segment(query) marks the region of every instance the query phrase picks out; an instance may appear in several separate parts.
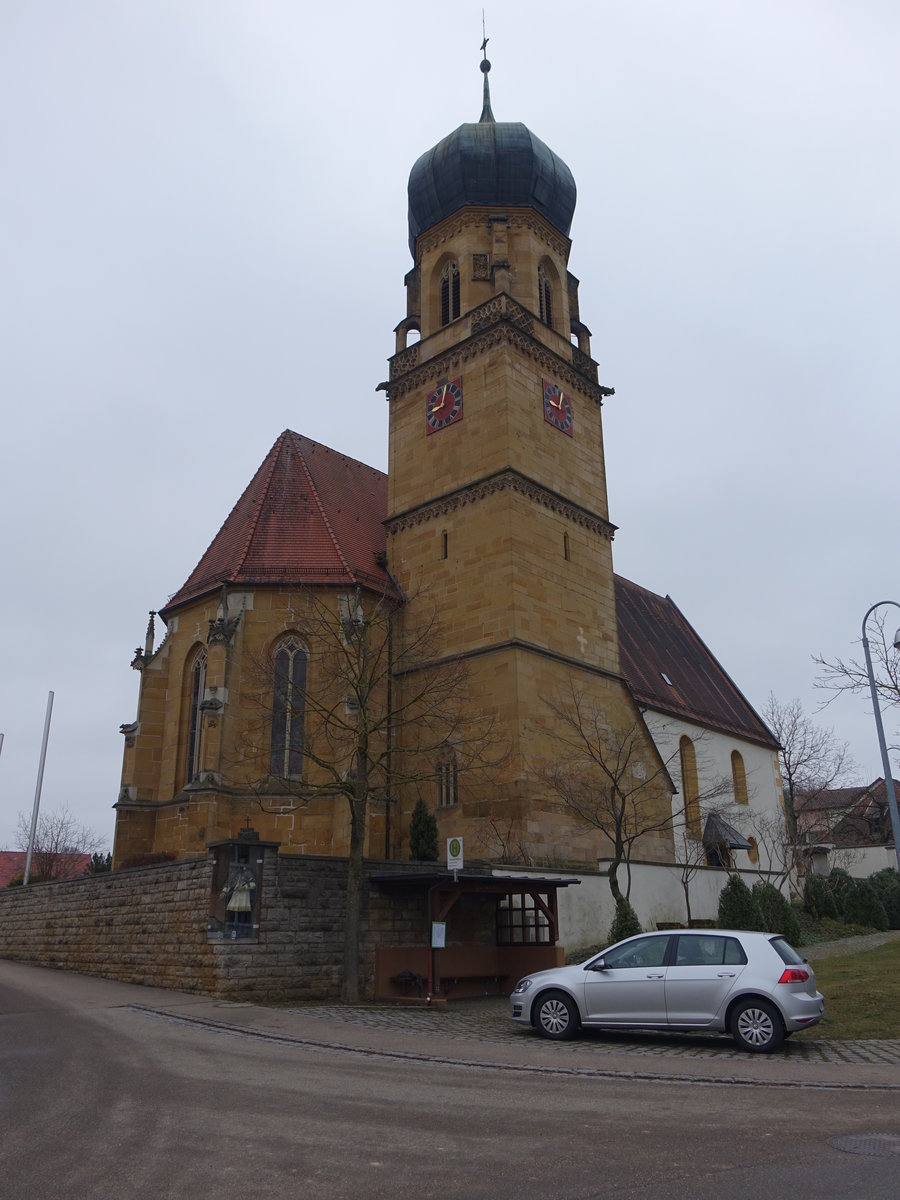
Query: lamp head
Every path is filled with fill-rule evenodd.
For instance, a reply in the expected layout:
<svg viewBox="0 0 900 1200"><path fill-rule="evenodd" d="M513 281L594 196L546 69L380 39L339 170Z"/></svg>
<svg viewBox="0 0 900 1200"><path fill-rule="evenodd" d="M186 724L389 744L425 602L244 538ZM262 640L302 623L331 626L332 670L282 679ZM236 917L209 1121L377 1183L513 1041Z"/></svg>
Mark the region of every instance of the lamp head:
<svg viewBox="0 0 900 1200"><path fill-rule="evenodd" d="M900 629L898 629L894 635L893 644L894 649L900 651Z"/></svg>

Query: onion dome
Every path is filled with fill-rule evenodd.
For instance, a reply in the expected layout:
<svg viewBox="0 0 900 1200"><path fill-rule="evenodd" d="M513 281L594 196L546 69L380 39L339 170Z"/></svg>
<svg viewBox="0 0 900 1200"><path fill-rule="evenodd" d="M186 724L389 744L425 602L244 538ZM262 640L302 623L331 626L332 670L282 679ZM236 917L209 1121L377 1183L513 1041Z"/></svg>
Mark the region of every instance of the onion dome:
<svg viewBox="0 0 900 1200"><path fill-rule="evenodd" d="M408 186L409 245L414 258L416 237L463 206L532 207L561 232L568 236L576 202L576 183L566 163L520 122L497 122L491 110L488 77L490 62L485 58L480 65L484 76L484 106L479 123L465 123L420 157L411 170Z"/></svg>

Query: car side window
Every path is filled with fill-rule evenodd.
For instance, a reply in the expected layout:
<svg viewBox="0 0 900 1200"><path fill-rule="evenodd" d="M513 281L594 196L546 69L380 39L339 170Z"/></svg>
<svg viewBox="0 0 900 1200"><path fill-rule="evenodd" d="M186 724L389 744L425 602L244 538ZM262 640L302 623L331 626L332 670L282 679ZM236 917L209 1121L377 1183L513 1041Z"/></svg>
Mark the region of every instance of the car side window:
<svg viewBox="0 0 900 1200"><path fill-rule="evenodd" d="M609 969L618 969L663 966L670 938L653 936L639 939L605 952L603 956L605 967Z"/></svg>
<svg viewBox="0 0 900 1200"><path fill-rule="evenodd" d="M728 965L743 965L747 963L747 956L741 945L736 939L730 938L726 938L724 963Z"/></svg>
<svg viewBox="0 0 900 1200"><path fill-rule="evenodd" d="M736 939L713 935L686 935L679 937L675 961L675 966L710 966L744 964L747 960L742 948Z"/></svg>

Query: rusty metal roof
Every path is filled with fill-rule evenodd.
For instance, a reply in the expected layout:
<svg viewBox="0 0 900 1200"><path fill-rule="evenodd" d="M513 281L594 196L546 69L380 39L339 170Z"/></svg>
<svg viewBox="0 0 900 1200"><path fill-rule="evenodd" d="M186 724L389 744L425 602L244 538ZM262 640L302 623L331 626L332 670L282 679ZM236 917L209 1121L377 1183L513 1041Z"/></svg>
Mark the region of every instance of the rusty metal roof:
<svg viewBox="0 0 900 1200"><path fill-rule="evenodd" d="M670 598L657 595L621 577L615 576L615 595L622 671L637 700L650 708L777 749L777 740Z"/></svg>

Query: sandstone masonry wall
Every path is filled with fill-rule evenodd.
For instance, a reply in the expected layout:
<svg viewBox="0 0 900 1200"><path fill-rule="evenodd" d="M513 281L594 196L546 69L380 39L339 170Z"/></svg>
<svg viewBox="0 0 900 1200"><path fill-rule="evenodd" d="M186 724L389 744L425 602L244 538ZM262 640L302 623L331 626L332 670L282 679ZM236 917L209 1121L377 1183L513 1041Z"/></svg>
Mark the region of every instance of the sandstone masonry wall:
<svg viewBox="0 0 900 1200"><path fill-rule="evenodd" d="M207 932L214 862L208 857L0 891L0 957L133 983L253 1000L335 1000L340 994L347 859L280 855L272 846L260 850L264 860L259 902L259 938L251 942L210 941ZM361 982L364 997L374 992L375 946L423 944L428 930L424 896L386 895L373 886L364 892ZM369 870L433 871L433 864L369 863Z"/></svg>

